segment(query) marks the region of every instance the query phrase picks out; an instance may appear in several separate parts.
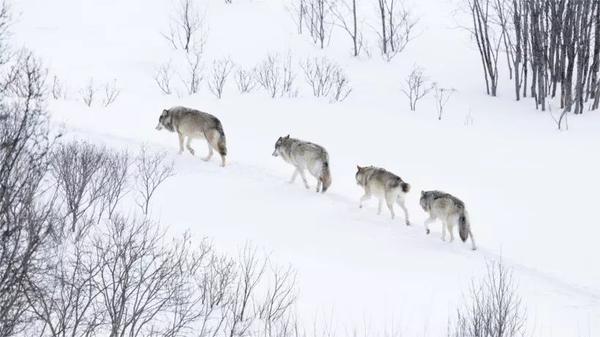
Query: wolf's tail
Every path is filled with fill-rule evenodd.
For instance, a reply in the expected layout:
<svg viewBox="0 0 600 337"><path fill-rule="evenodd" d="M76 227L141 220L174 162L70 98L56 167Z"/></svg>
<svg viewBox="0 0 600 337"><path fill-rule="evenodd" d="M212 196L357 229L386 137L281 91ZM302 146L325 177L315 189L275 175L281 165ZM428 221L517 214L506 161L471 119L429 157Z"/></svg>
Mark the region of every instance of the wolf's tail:
<svg viewBox="0 0 600 337"><path fill-rule="evenodd" d="M459 236L464 243L467 239L469 235L470 231L470 224L466 210L463 208L461 208L458 220L459 232Z"/></svg>
<svg viewBox="0 0 600 337"><path fill-rule="evenodd" d="M402 190L404 193L408 193L409 192L411 187L410 184L406 183L407 182L402 181L400 185L401 185Z"/></svg>
<svg viewBox="0 0 600 337"><path fill-rule="evenodd" d="M402 192L406 193L410 191L411 185L403 181L400 177L397 177L396 180L391 182L390 187L394 188L399 187L401 188Z"/></svg>
<svg viewBox="0 0 600 337"><path fill-rule="evenodd" d="M217 132L218 130L219 135L219 139L217 144L218 150L220 155L225 156L227 155L226 139L224 131L221 123L219 122L216 127Z"/></svg>
<svg viewBox="0 0 600 337"><path fill-rule="evenodd" d="M322 183L322 193L323 193L331 186L332 180L328 160L325 160L322 165L322 169L320 178L319 178Z"/></svg>

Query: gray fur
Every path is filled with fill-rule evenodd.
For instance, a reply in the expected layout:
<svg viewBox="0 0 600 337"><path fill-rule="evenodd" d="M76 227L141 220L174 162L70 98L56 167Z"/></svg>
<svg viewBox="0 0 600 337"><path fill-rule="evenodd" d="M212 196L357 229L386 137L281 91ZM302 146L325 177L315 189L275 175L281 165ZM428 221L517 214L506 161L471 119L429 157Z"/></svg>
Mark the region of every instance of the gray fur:
<svg viewBox="0 0 600 337"><path fill-rule="evenodd" d="M219 153L222 161L221 166L225 166L227 153L226 140L222 125L218 118L210 114L181 106L163 110L156 129L160 130L164 128L172 132L176 132L179 137L180 154L184 151L184 142L187 136L186 147L193 156L195 152L191 145L192 139L207 139L209 154L203 160L208 161L212 157L213 149Z"/></svg>
<svg viewBox="0 0 600 337"><path fill-rule="evenodd" d="M404 212L405 216L406 225L410 225L409 217L407 209L405 205L405 196L410 190L410 185L402 180L400 177L382 168L372 166L364 167L357 166L356 179L357 184L364 188L364 194L360 200L359 207L362 208L363 202L367 200L373 195L378 198L379 202L378 207L378 214L381 213L382 202L385 200L393 220L395 216L393 207L394 203L398 203Z"/></svg>
<svg viewBox="0 0 600 337"><path fill-rule="evenodd" d="M456 224L458 225L460 239L464 242L470 237L473 251L476 247L471 228L468 215L464 202L450 194L440 191L421 191L420 204L424 211L428 213L429 217L425 222L426 233L430 234L429 224L437 219L441 220L443 224L442 240L445 240L446 230L450 231L450 241L454 240L453 229Z"/></svg>
<svg viewBox="0 0 600 337"><path fill-rule="evenodd" d="M278 139L275 145L273 156L281 156L283 160L295 167L290 183L294 182L297 175L300 174L306 188L309 188L304 171L308 170L312 176L318 180L316 190L324 193L331 186L331 177L329 165L329 157L327 152L322 146L309 142L293 138L288 135Z"/></svg>

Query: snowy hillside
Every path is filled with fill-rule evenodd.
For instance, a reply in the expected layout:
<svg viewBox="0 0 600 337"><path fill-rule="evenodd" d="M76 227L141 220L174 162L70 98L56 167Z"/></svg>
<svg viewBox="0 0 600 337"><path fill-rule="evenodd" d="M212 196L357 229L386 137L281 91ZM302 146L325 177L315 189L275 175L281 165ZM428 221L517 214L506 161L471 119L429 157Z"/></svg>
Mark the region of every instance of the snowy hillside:
<svg viewBox="0 0 600 337"><path fill-rule="evenodd" d="M507 79L500 79L499 98L485 95L478 56L466 30L458 27L465 22L455 2L434 0L413 1L409 6L418 20L415 39L391 62L382 61L374 41L370 47L372 56L351 57L348 38L336 30L323 51L314 46L306 35L300 35L283 0L240 0L228 5L216 0L208 0L202 5L208 36L202 57L205 76L198 93L188 96L177 74L172 79L178 93L164 95L153 80L159 67L169 62L177 69L185 69L184 51L174 51L162 34L168 30L172 3L166 0L15 0L14 42L32 49L49 68L49 78L57 77L65 86L66 97L48 101L53 127L71 137L135 152L144 144L153 151L167 151L177 173L156 193L152 216L178 233L188 230L196 236L209 238L219 249L233 253L250 241L279 263L292 266L298 273L298 314L306 325L326 321L343 335L349 328L382 332L393 324L402 336L444 336L449 317L453 317L471 283L485 271L485 261L502 258L513 272L528 312L530 332L535 336L595 336L600 334L600 269L598 265L600 229L597 225L600 117L596 111L569 118L569 131L558 132L549 112L536 111L532 101L514 102ZM272 99L260 90L241 95L231 77L221 100L210 94L206 82L215 60L228 56L236 66L251 68L271 54L291 55L299 96ZM222 121L228 141L228 166L221 169L216 155L209 163L199 159L208 151L204 140L192 143L197 155L178 154L177 135L154 129L162 109L181 104L212 113ZM288 185L293 168L271 154L277 138L288 134L323 145L329 151L333 185L324 195L304 189L300 181ZM441 242L441 223L432 224L432 234L426 237L423 225L426 215L419 205L420 190L447 190L466 202L479 250L471 251L468 244ZM406 201L413 226L405 227L401 210L393 221L385 210L378 216L374 198L362 210L357 207L362 190L355 182L356 164L386 167L412 185ZM312 97L298 64L310 56L325 56L339 63L351 81L352 92L344 102L334 103ZM418 103L417 111L410 111L400 88L414 63L422 67L430 80L458 90L448 103L442 120L438 120L431 94ZM105 108L101 101L105 84L114 82L122 90L114 103ZM86 107L80 94L92 80L99 89L96 103ZM374 15L375 5L365 4L365 11Z"/></svg>

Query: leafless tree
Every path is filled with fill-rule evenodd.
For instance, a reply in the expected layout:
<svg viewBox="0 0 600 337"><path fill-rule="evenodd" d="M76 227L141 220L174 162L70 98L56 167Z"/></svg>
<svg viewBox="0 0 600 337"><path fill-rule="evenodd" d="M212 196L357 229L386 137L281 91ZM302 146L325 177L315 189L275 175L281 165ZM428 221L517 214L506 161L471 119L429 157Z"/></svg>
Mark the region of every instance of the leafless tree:
<svg viewBox="0 0 600 337"><path fill-rule="evenodd" d="M378 12L380 21L381 29L377 31L379 37L381 53L387 61L391 61L397 54L403 51L411 40L413 31L417 21L413 19L410 11L401 4L399 0L378 0Z"/></svg>
<svg viewBox="0 0 600 337"><path fill-rule="evenodd" d="M10 9L8 0L1 0L0 3L0 65L6 64L9 60L11 56L11 52L9 42L9 27L12 21Z"/></svg>
<svg viewBox="0 0 600 337"><path fill-rule="evenodd" d="M304 18L305 25L314 43L323 49L325 45L325 41L329 38L332 26L332 13L331 8L332 4L332 0L305 0L304 6L305 10L304 14L305 20Z"/></svg>
<svg viewBox="0 0 600 337"><path fill-rule="evenodd" d="M11 58L10 75L1 80L0 111L1 120L0 125L0 231L1 235L0 250L0 336L11 336L20 332L28 323L26 294L29 290L27 279L38 272L43 262L48 236L57 220L54 208L52 191L44 182L48 167L49 158L48 154L53 142L49 134L48 118L44 110L45 93L44 88L45 70L39 61L30 53L21 52Z"/></svg>
<svg viewBox="0 0 600 337"><path fill-rule="evenodd" d="M172 72L171 63L169 62L160 66L157 71L154 77L155 82L159 88L163 93L170 96L173 92L171 88L171 84Z"/></svg>
<svg viewBox="0 0 600 337"><path fill-rule="evenodd" d="M111 82L106 83L104 87L104 94L103 103L106 108L110 105L114 103L119 96L121 92L121 89L117 86L117 82L116 79Z"/></svg>
<svg viewBox="0 0 600 337"><path fill-rule="evenodd" d="M423 72L422 68L414 66L411 72L405 81L405 85L402 90L402 91L406 96L409 100L409 104L411 111L415 111L416 109L417 102L429 93L432 88L427 85L427 80Z"/></svg>
<svg viewBox="0 0 600 337"><path fill-rule="evenodd" d="M311 86L314 97L328 97L333 101L342 101L348 96L351 90L349 87L349 81L341 68L336 64L325 58L316 58L312 59L308 59L301 64L307 83Z"/></svg>
<svg viewBox="0 0 600 337"><path fill-rule="evenodd" d="M259 85L268 92L268 94L273 98L278 97L293 97L297 96L297 91L295 87L295 74L292 68L291 57L289 54L287 57L283 58L276 54L271 54L262 62L256 67L256 79Z"/></svg>
<svg viewBox="0 0 600 337"><path fill-rule="evenodd" d="M98 208L98 201L103 198L107 192L107 184L110 179L108 168L110 168L109 158L110 154L106 149L84 142L70 142L59 145L52 155L52 175L58 186L59 194L65 205L67 213L70 217L71 229L74 233L77 224L84 214L92 217L102 210Z"/></svg>
<svg viewBox="0 0 600 337"><path fill-rule="evenodd" d="M66 90L64 85L59 79L59 78L55 75L52 82L51 91L52 98L56 99L54 100L62 99L66 98L67 94L66 95Z"/></svg>
<svg viewBox="0 0 600 337"><path fill-rule="evenodd" d="M80 90L80 94L83 101L88 107L91 107L95 100L96 94L98 90L94 83L93 78L91 78L86 86Z"/></svg>
<svg viewBox="0 0 600 337"><path fill-rule="evenodd" d="M254 70L247 70L240 68L235 73L235 78L237 87L240 93L248 93L252 91L256 86L256 79Z"/></svg>
<svg viewBox="0 0 600 337"><path fill-rule="evenodd" d="M484 279L477 284L473 284L470 290L468 301L463 308L458 309L455 325L450 331L453 337L473 336L492 337L519 337L524 335L526 319L525 312L510 271L500 262L490 262L487 267L487 273Z"/></svg>
<svg viewBox="0 0 600 337"><path fill-rule="evenodd" d="M363 36L359 29L360 29L358 22L357 11L357 0L339 0L332 5L331 10L332 14L335 18L334 24L343 29L351 39L352 43L353 56L358 57L363 47Z"/></svg>
<svg viewBox="0 0 600 337"><path fill-rule="evenodd" d="M203 71L202 54L201 52L194 52L187 55L187 66L186 77L182 77L182 80L187 89L188 94L191 95L196 94L199 90L201 81L203 80L203 76L202 71Z"/></svg>
<svg viewBox="0 0 600 337"><path fill-rule="evenodd" d="M208 85L209 89L213 95L220 99L221 98L228 78L230 74L233 69L233 62L229 59L223 59L219 60L214 60L213 65L212 71L208 80Z"/></svg>
<svg viewBox="0 0 600 337"><path fill-rule="evenodd" d="M438 120L441 120L443 115L445 106L450 98L457 90L453 88L447 88L441 87L435 82L432 87L433 88L436 106L438 113Z"/></svg>
<svg viewBox="0 0 600 337"><path fill-rule="evenodd" d="M173 162L168 162L165 153L151 153L143 146L138 156L136 162L135 189L137 193L137 203L144 215L148 215L150 202L158 187L166 180L174 175L174 166Z"/></svg>
<svg viewBox="0 0 600 337"><path fill-rule="evenodd" d="M105 211L109 218L111 219L121 201L124 196L131 189L129 178L131 164L132 166L130 155L126 152L111 152L107 159L105 172L107 176L107 180L105 184L105 193L103 194L101 216Z"/></svg>
<svg viewBox="0 0 600 337"><path fill-rule="evenodd" d="M202 52L206 41L206 30L203 26L203 21L193 0L178 0L174 15L171 19L170 30L168 33L163 35L171 44L174 49L182 49L189 53L192 52Z"/></svg>
<svg viewBox="0 0 600 337"><path fill-rule="evenodd" d="M296 25L298 30L298 34L302 34L304 25L305 18L307 14L307 0L292 0L290 8L288 8Z"/></svg>

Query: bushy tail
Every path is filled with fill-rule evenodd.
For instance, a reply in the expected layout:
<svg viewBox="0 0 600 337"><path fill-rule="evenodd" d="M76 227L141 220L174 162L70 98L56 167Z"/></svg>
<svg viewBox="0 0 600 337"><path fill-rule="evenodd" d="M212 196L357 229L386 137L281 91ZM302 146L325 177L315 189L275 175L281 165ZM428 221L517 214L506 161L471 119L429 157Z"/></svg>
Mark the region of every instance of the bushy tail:
<svg viewBox="0 0 600 337"><path fill-rule="evenodd" d="M466 210L463 208L460 213L458 221L459 229L459 236L464 243L467 239L469 235L470 231L470 225L468 217Z"/></svg>
<svg viewBox="0 0 600 337"><path fill-rule="evenodd" d="M408 193L409 192L411 187L410 184L409 184L405 182L401 182L401 186L402 190L404 193Z"/></svg>
<svg viewBox="0 0 600 337"><path fill-rule="evenodd" d="M319 178L322 183L322 193L324 193L331 185L332 181L328 161L325 161L322 166L322 170L320 178Z"/></svg>
<svg viewBox="0 0 600 337"><path fill-rule="evenodd" d="M221 124L219 122L217 126L217 131L219 132L218 149L220 155L225 156L227 155L226 138Z"/></svg>

